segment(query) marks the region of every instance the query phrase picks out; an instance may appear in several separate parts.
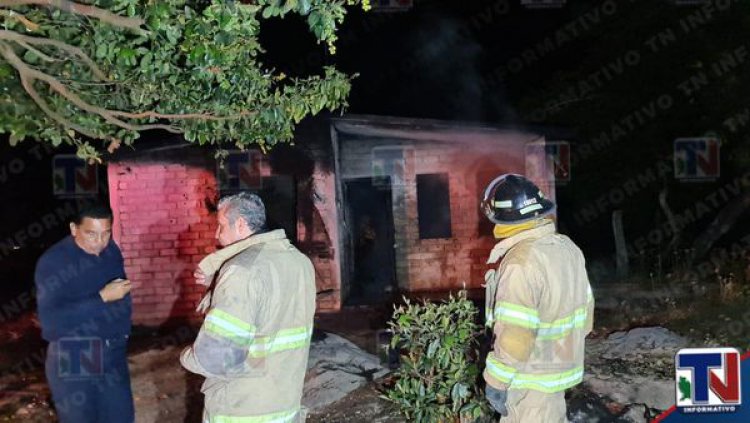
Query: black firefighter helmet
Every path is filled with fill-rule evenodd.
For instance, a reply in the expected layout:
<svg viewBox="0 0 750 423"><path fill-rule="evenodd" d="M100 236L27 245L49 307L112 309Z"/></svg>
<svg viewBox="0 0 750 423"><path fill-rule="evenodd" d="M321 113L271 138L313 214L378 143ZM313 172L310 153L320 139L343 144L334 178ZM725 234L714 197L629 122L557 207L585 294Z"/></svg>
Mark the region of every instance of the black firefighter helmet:
<svg viewBox="0 0 750 423"><path fill-rule="evenodd" d="M540 189L533 183L523 176L515 174L503 174L492 181L485 190L480 207L489 220L496 224L514 224L527 222L553 213L555 209L555 204L544 196Z"/></svg>

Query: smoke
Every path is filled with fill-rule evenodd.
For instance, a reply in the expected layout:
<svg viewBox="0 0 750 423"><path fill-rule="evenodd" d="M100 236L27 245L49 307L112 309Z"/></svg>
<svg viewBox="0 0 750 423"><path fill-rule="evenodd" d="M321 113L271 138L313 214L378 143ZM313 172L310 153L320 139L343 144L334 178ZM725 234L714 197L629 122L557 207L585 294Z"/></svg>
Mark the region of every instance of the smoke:
<svg viewBox="0 0 750 423"><path fill-rule="evenodd" d="M484 118L480 71L479 67L482 49L464 23L452 18L437 16L424 16L408 34L404 44L405 51L404 72L405 79L398 93L398 103L408 110L413 110L421 117L460 120L480 120Z"/></svg>

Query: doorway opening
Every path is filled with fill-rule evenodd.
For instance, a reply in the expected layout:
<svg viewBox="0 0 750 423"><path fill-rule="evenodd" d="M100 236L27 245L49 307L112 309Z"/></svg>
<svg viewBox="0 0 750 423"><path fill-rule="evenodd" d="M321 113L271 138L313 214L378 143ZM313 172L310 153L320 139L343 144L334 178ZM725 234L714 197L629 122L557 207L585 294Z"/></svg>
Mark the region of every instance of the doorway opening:
<svg viewBox="0 0 750 423"><path fill-rule="evenodd" d="M342 290L345 294L344 305L375 305L391 301L396 285L394 245L394 228L390 179L384 178L371 178L367 177L344 181L347 220L350 224L348 248L348 266L346 266L349 286Z"/></svg>

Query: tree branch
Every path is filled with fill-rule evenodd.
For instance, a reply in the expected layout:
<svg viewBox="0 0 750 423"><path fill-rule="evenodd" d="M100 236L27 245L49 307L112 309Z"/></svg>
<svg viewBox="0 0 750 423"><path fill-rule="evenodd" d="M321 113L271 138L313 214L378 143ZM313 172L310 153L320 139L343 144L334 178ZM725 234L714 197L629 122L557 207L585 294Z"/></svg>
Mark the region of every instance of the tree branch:
<svg viewBox="0 0 750 423"><path fill-rule="evenodd" d="M6 16L10 18L14 19L18 21L24 25L27 31L35 31L39 29L39 25L33 22L28 19L22 14L15 12L11 10L0 10L0 15Z"/></svg>
<svg viewBox="0 0 750 423"><path fill-rule="evenodd" d="M0 7L12 7L33 5L50 7L74 14L91 17L114 26L142 31L140 27L144 24L144 20L140 18L136 18L124 17L94 6L74 2L66 0L0 0Z"/></svg>
<svg viewBox="0 0 750 423"><path fill-rule="evenodd" d="M61 115L53 111L41 97L33 86L33 82L23 75L20 79L22 86L37 105L46 115L64 127L72 129L83 135L93 139L98 139L100 137L87 129L68 120ZM8 47L2 46L3 49Z"/></svg>
<svg viewBox="0 0 750 423"><path fill-rule="evenodd" d="M40 107L45 103L41 99L34 89L32 84L34 80L39 80L48 84L50 88L70 101L74 105L83 110L101 117L109 123L122 128L136 132L154 129L162 129L174 133L183 133L180 129L173 126L157 124L147 125L136 125L125 122L112 116L112 111L96 106L90 104L69 90L60 81L53 77L30 67L19 58L8 45L3 43L0 53L6 60L10 64L17 70L22 81L26 80L24 87L30 96L36 95L35 100ZM82 131L80 126L72 125L66 119L65 125L87 136L89 136L86 130ZM48 108L42 110L52 118L54 113ZM61 121L56 119L59 123L63 124Z"/></svg>
<svg viewBox="0 0 750 423"><path fill-rule="evenodd" d="M208 120L221 121L237 119L254 114L254 112L248 111L243 111L231 116L216 116L212 114L206 113L169 114L160 113L152 111L148 111L136 113L132 113L120 111L111 111L112 115L134 119L152 118L165 119L183 119L188 120L192 119L199 120Z"/></svg>
<svg viewBox="0 0 750 423"><path fill-rule="evenodd" d="M182 129L173 125L157 124L132 124L119 118L136 119L148 119L201 120L222 121L238 119L254 114L254 111L242 111L230 116L216 116L210 113L193 113L173 114L161 113L153 111L133 112L106 109L92 104L83 99L55 77L29 66L17 56L9 45L5 45L2 51L2 56L18 71L26 91L43 111L57 122L71 128L84 135L91 137L90 131L76 125L50 109L33 86L34 81L38 80L46 83L54 91L82 110L101 117L108 123L134 132L155 129L161 129L173 133L184 133ZM95 76L101 80L107 80L105 75L85 52L79 48L54 39L26 36L9 30L0 30L0 40L14 41L24 48L32 51L44 60L55 60L29 45L31 44L52 46L77 57L87 65Z"/></svg>
<svg viewBox="0 0 750 423"><path fill-rule="evenodd" d="M40 58L41 59L46 62L55 62L56 60L37 49L27 43L23 41L18 41L17 43L22 47L30 51Z"/></svg>
<svg viewBox="0 0 750 423"><path fill-rule="evenodd" d="M39 37L26 36L13 31L4 30L0 30L0 39L11 40L19 43L24 42L29 44L44 45L52 46L76 56L91 69L96 78L103 81L107 79L106 75L86 53L82 49L54 39Z"/></svg>

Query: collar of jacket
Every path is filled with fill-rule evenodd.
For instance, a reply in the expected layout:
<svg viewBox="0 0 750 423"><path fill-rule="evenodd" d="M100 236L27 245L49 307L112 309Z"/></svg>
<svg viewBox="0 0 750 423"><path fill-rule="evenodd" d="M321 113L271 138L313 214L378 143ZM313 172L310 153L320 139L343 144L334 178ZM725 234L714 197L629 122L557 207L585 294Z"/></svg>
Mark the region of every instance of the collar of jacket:
<svg viewBox="0 0 750 423"><path fill-rule="evenodd" d="M256 234L227 246L203 258L198 265L205 275L210 280L226 261L230 259L251 246L276 240L286 239L285 233L283 229L279 229L271 231Z"/></svg>
<svg viewBox="0 0 750 423"><path fill-rule="evenodd" d="M514 246L523 240L532 239L536 239L546 235L554 233L556 230L554 222L550 220L548 222L536 228L524 231L503 240L496 244L490 253L490 255L487 264L494 264L510 250Z"/></svg>

